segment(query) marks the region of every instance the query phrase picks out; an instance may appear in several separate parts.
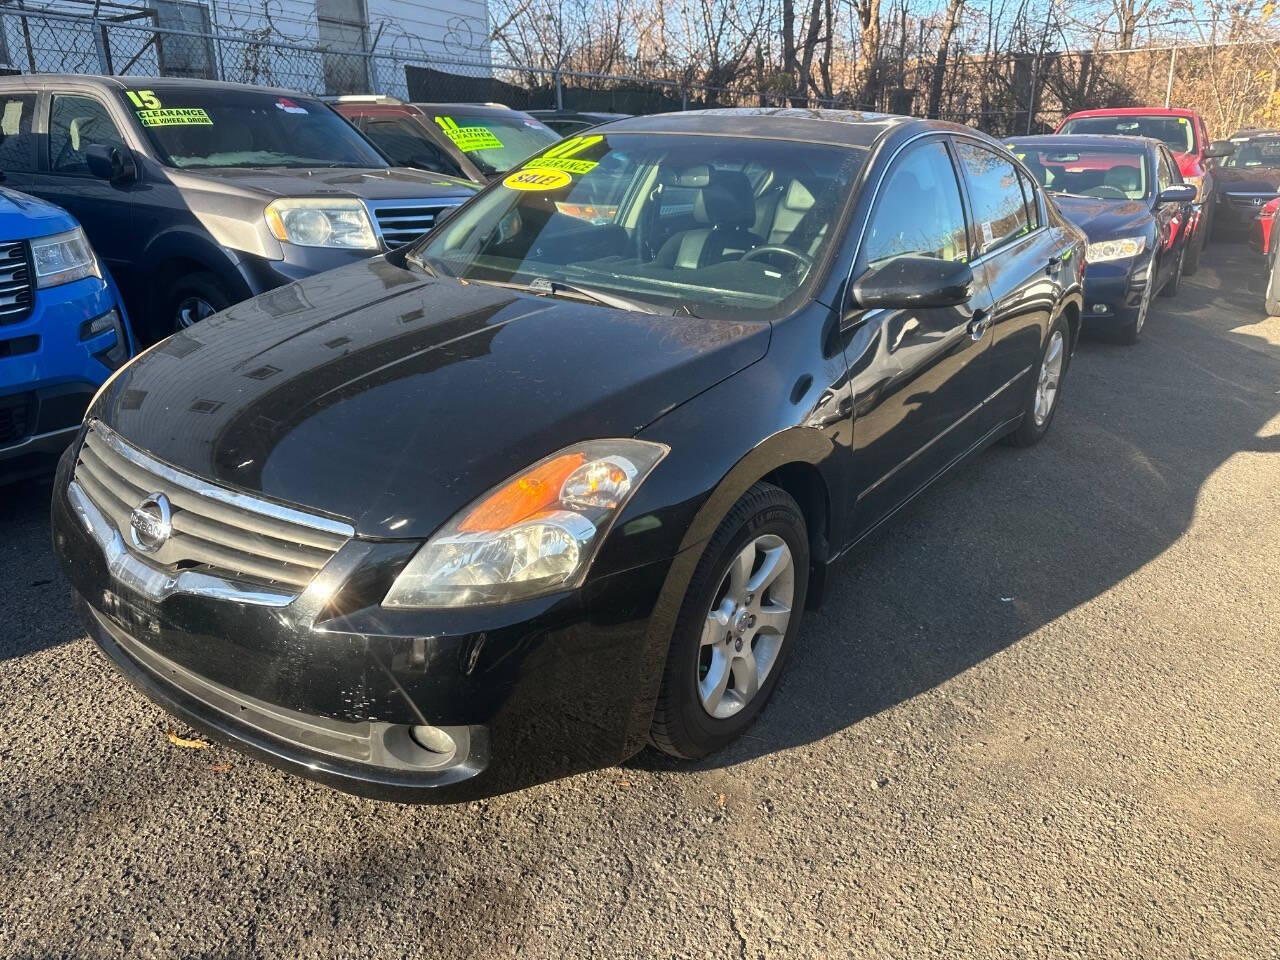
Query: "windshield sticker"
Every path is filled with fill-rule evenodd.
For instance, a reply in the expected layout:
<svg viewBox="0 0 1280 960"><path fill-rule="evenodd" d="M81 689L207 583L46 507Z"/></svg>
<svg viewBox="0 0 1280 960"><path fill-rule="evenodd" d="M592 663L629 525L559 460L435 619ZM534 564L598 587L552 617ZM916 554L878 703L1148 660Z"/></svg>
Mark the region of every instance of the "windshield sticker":
<svg viewBox="0 0 1280 960"><path fill-rule="evenodd" d="M572 182L572 178L569 173L562 170L535 167L517 171L507 176L502 182L504 186L510 189L525 191L556 190L564 188Z"/></svg>
<svg viewBox="0 0 1280 960"><path fill-rule="evenodd" d="M450 140L464 153L493 149L502 149L504 145L501 140L488 129L481 126L461 127L450 117L436 117L435 121Z"/></svg>
<svg viewBox="0 0 1280 960"><path fill-rule="evenodd" d="M545 169L555 169L578 175L586 174L598 166L598 162L573 158L574 155L582 152L603 140L603 135L593 135L589 136L577 136L564 140L530 162L530 166Z"/></svg>
<svg viewBox="0 0 1280 960"><path fill-rule="evenodd" d="M304 115L308 113L306 109L290 99L282 97L276 101L275 106L280 110L287 113L297 115Z"/></svg>
<svg viewBox="0 0 1280 960"><path fill-rule="evenodd" d="M154 110L161 108L162 103L151 90L140 90L138 91L126 91L126 94L135 107L139 109Z"/></svg>
<svg viewBox="0 0 1280 960"><path fill-rule="evenodd" d="M201 108L164 108L137 110L138 119L144 127L155 127L185 125L213 125L206 111Z"/></svg>

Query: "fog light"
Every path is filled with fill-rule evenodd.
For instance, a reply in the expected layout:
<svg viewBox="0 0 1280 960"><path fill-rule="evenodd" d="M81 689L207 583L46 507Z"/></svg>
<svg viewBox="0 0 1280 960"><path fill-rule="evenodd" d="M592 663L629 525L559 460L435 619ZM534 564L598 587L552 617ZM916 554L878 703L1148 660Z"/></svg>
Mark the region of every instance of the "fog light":
<svg viewBox="0 0 1280 960"><path fill-rule="evenodd" d="M115 335L106 347L95 352L93 356L105 366L112 370L118 369L129 357L128 341L119 311L114 308L102 315L83 322L80 328L80 340L83 342L113 331Z"/></svg>
<svg viewBox="0 0 1280 960"><path fill-rule="evenodd" d="M1105 304L1094 304L1091 308L1091 312L1097 314L1103 314L1109 312L1109 307Z"/></svg>
<svg viewBox="0 0 1280 960"><path fill-rule="evenodd" d="M442 729L429 725L417 725L410 728L410 735L415 743L427 751L442 755L452 755L457 749L454 739Z"/></svg>
<svg viewBox="0 0 1280 960"><path fill-rule="evenodd" d="M119 313L114 308L99 316L85 321L80 326L79 339L83 341L91 339L109 331L116 330L119 336Z"/></svg>

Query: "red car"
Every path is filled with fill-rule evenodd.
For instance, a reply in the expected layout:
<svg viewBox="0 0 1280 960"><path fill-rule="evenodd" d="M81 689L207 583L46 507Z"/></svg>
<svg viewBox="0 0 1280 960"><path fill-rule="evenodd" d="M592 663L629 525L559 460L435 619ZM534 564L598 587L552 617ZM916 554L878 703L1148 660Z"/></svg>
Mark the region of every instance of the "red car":
<svg viewBox="0 0 1280 960"><path fill-rule="evenodd" d="M1184 181L1196 186L1198 191L1196 220L1193 226L1194 233L1184 267L1185 274L1190 275L1197 269L1201 253L1211 231L1216 187L1215 179L1216 159L1232 155L1233 149L1228 141L1210 141L1205 123L1197 113L1189 110L1152 107L1092 109L1073 113L1063 121L1058 130L1059 134L1106 134L1150 137L1164 142L1174 154Z"/></svg>
<svg viewBox="0 0 1280 960"><path fill-rule="evenodd" d="M1263 205L1258 215L1260 248L1269 265L1268 282L1265 298L1266 307L1269 315L1280 316L1280 196Z"/></svg>

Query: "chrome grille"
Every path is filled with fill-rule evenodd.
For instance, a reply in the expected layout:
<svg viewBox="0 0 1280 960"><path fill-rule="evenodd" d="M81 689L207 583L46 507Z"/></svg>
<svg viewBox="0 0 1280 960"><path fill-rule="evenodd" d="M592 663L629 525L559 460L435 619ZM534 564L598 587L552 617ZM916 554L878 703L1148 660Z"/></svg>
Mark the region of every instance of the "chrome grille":
<svg viewBox="0 0 1280 960"><path fill-rule="evenodd" d="M417 200L398 200L370 204L376 226L385 246L390 250L416 240L431 230L438 217L461 201Z"/></svg>
<svg viewBox="0 0 1280 960"><path fill-rule="evenodd" d="M25 240L0 244L0 324L16 322L25 318L32 309L33 295L30 270Z"/></svg>
<svg viewBox="0 0 1280 960"><path fill-rule="evenodd" d="M128 548L151 565L173 574L188 570L235 581L267 585L299 594L354 532L350 525L298 511L212 484L178 471L134 447L96 421L87 433L74 470L74 481L120 535ZM160 492L170 501L172 534L150 554L134 551L130 525L131 513L145 498Z"/></svg>
<svg viewBox="0 0 1280 960"><path fill-rule="evenodd" d="M1227 192L1225 195L1229 202L1238 207L1258 209L1277 196L1277 193L1235 193Z"/></svg>

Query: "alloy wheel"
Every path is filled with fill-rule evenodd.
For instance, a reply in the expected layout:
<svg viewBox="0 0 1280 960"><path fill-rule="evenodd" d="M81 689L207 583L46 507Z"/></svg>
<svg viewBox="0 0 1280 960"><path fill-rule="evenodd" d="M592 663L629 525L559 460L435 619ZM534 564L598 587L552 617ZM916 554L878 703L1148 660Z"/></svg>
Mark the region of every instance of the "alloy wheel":
<svg viewBox="0 0 1280 960"><path fill-rule="evenodd" d="M1140 304L1134 331L1135 335L1140 332L1145 324L1149 310L1156 278L1156 264L1154 256L1148 268L1146 284Z"/></svg>
<svg viewBox="0 0 1280 960"><path fill-rule="evenodd" d="M1061 329L1054 329L1043 357L1036 388L1034 408L1034 420L1037 427L1043 426L1047 421L1053 409L1060 383L1065 359L1065 340Z"/></svg>
<svg viewBox="0 0 1280 960"><path fill-rule="evenodd" d="M201 297L192 295L182 299L177 306L174 325L175 330L185 330L216 312L215 308L207 301Z"/></svg>
<svg viewBox="0 0 1280 960"><path fill-rule="evenodd" d="M720 719L731 717L743 709L763 686L780 653L791 618L795 589L795 566L791 550L780 536L765 533L746 544L734 557L725 571L703 628L696 677L701 705L710 716Z"/></svg>

